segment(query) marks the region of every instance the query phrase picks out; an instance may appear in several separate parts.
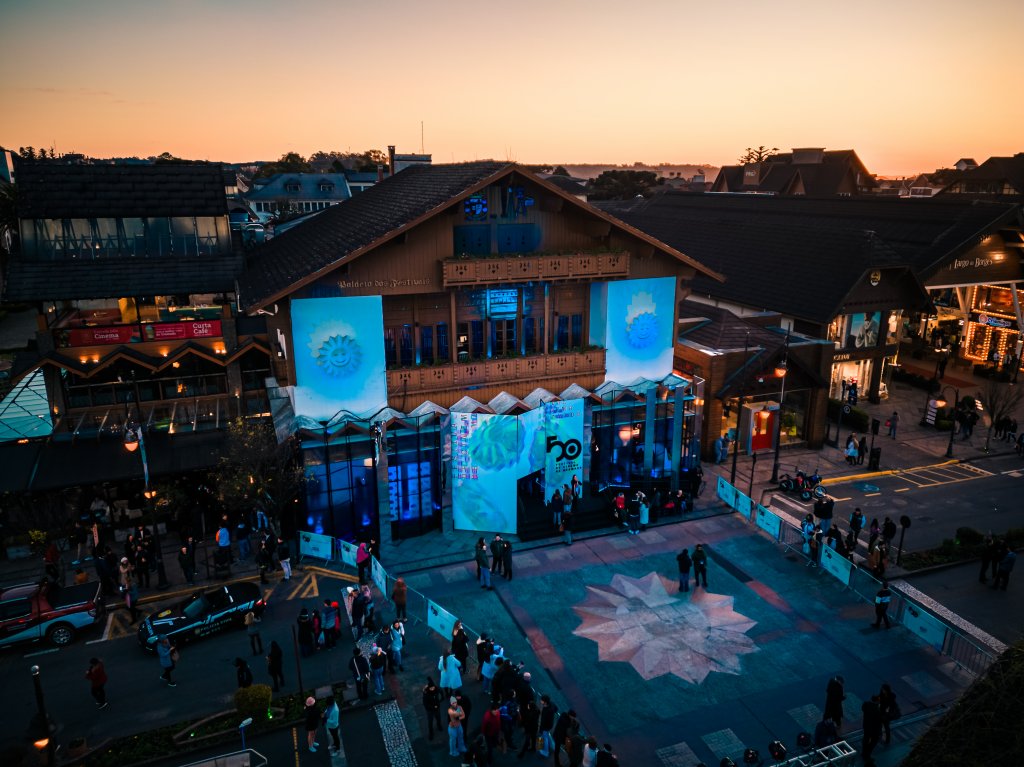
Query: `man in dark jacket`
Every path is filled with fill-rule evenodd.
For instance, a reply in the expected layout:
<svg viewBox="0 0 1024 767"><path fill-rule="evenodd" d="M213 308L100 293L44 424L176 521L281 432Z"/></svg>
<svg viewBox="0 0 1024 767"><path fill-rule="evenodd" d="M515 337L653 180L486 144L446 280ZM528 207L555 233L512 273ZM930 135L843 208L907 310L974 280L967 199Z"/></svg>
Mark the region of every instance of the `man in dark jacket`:
<svg viewBox="0 0 1024 767"><path fill-rule="evenodd" d="M422 704L426 713L428 721L428 740L432 740L434 736L435 725L438 733L442 733L442 727L440 715L441 703L441 691L434 682L432 678L428 677L425 685L422 691Z"/></svg>
<svg viewBox="0 0 1024 767"><path fill-rule="evenodd" d="M870 700L865 701L862 705L863 721L863 737L861 749L861 754L866 767L872 767L875 763L872 756L872 752L877 745L881 737L883 724L877 696L873 696Z"/></svg>
<svg viewBox="0 0 1024 767"><path fill-rule="evenodd" d="M512 546L510 542L506 540L502 540L502 545L503 543L501 554L502 566L506 580L511 580L513 575L512 568Z"/></svg>
<svg viewBox="0 0 1024 767"><path fill-rule="evenodd" d="M539 730L540 717L540 713L534 700L531 698L520 708L521 722L524 735L524 740L519 752L518 756L521 760L527 751L536 753L536 743Z"/></svg>
<svg viewBox="0 0 1024 767"><path fill-rule="evenodd" d="M356 628L357 632L356 640L358 641L362 636L364 632L364 628L367 603L367 599L361 591L354 598L351 608L351 617L352 625Z"/></svg>
<svg viewBox="0 0 1024 767"><path fill-rule="evenodd" d="M565 747L566 739L573 737L579 733L580 726L574 710L569 709L564 716L559 717L554 726L553 734L554 742L554 762L556 766L559 765L559 751Z"/></svg>
<svg viewBox="0 0 1024 767"><path fill-rule="evenodd" d="M492 540L489 546L492 558L491 572L500 575L503 573L503 561L502 554L504 546L504 542L500 534L496 534Z"/></svg>
<svg viewBox="0 0 1024 767"><path fill-rule="evenodd" d="M541 699L539 728L541 737L543 741L540 753L541 757L547 757L554 748L552 733L555 723L555 718L558 712L557 706L551 702L549 695L542 695Z"/></svg>
<svg viewBox="0 0 1024 767"><path fill-rule="evenodd" d="M369 688L370 667L368 659L363 655L359 646L353 649L353 657L349 663L349 670L352 672L356 687L358 696L360 700L365 700L369 697L368 686Z"/></svg>
<svg viewBox="0 0 1024 767"><path fill-rule="evenodd" d="M702 544L697 544L691 558L693 562L695 586L702 585L707 589L707 556Z"/></svg>
<svg viewBox="0 0 1024 767"><path fill-rule="evenodd" d="M253 673L245 660L236 657L234 663L236 670L237 684L239 688L247 688L251 686L253 682Z"/></svg>
<svg viewBox="0 0 1024 767"><path fill-rule="evenodd" d="M182 546L177 557L179 565L186 580L189 586L194 585L195 567L195 562L194 557L186 546Z"/></svg>

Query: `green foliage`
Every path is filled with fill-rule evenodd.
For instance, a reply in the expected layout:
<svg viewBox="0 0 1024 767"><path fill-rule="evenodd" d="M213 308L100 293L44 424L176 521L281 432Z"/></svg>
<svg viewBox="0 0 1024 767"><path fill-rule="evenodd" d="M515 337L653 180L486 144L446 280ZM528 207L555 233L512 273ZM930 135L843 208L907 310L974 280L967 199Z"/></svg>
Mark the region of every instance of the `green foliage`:
<svg viewBox="0 0 1024 767"><path fill-rule="evenodd" d="M973 528L965 527L959 527L956 532L956 539L962 546L975 546L982 543L984 539L983 534Z"/></svg>
<svg viewBox="0 0 1024 767"><path fill-rule="evenodd" d="M842 413L842 429L857 432L867 432L870 422L870 417L867 412L856 407L853 407L850 413ZM828 417L833 423L837 421L842 407L846 403L842 401L834 399L829 399L828 410Z"/></svg>
<svg viewBox="0 0 1024 767"><path fill-rule="evenodd" d="M778 147L768 148L762 144L755 148L747 147L744 153L738 159L739 164L746 164L763 162L778 152Z"/></svg>
<svg viewBox="0 0 1024 767"><path fill-rule="evenodd" d="M222 503L229 511L249 508L260 502L271 516L279 516L286 505L297 497L303 485L303 474L296 455L295 445L291 440L278 445L273 425L270 420L251 418L238 418L229 423L225 445L217 472L217 485Z"/></svg>
<svg viewBox="0 0 1024 767"><path fill-rule="evenodd" d="M552 170L552 175L559 176L567 176L567 177L571 175L565 167L561 165L559 165Z"/></svg>
<svg viewBox="0 0 1024 767"><path fill-rule="evenodd" d="M309 162L304 157L294 152L290 152L283 155L278 161L265 164L260 168L256 175L258 177L267 177L281 173L295 173L312 172L312 168Z"/></svg>
<svg viewBox="0 0 1024 767"><path fill-rule="evenodd" d="M389 158L385 152L377 149L371 149L360 153L335 151L316 151L309 158L308 163L312 172L321 173L340 173L347 169L359 172L371 172L376 171L378 164L387 167Z"/></svg>
<svg viewBox="0 0 1024 767"><path fill-rule="evenodd" d="M625 200L632 199L638 196L649 196L654 187L663 183L663 179L659 178L656 173L649 171L619 170L607 170L592 181L588 193L589 198L595 200Z"/></svg>
<svg viewBox="0 0 1024 767"><path fill-rule="evenodd" d="M235 706L239 716L243 718L252 717L255 722L265 720L272 697L272 690L270 686L263 684L254 684L246 688L239 688L234 695Z"/></svg>
<svg viewBox="0 0 1024 767"><path fill-rule="evenodd" d="M1024 689L1024 642L1019 642L1006 650L935 725L920 737L910 753L902 762L902 767L963 767L967 765L1001 765L1016 762L1012 754L1024 755L1024 729L1016 725L1024 716L1024 697L1019 692Z"/></svg>
<svg viewBox="0 0 1024 767"><path fill-rule="evenodd" d="M923 389L930 393L937 391L940 386L939 381L933 377L927 378L915 373L910 373L902 369L894 369L892 376L893 381L906 383L917 388Z"/></svg>
<svg viewBox="0 0 1024 767"><path fill-rule="evenodd" d="M912 571L924 568L967 561L981 557L985 546L983 534L972 528L962 527L957 529L955 539L945 539L940 546L923 551L906 553L902 556L902 565L904 569ZM1015 549L1024 546L1024 528L1010 528L1004 534L993 537L1006 541L1007 545Z"/></svg>

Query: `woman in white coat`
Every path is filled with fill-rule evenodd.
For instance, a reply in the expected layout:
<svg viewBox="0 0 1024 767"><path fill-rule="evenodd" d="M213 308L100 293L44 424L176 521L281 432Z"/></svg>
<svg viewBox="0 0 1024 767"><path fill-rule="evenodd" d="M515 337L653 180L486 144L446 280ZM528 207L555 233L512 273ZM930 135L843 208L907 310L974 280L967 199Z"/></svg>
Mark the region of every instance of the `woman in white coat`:
<svg viewBox="0 0 1024 767"><path fill-rule="evenodd" d="M438 668L440 675L440 684L446 696L451 696L462 687L462 682L460 670L461 666L457 658L452 655L448 649L439 659Z"/></svg>

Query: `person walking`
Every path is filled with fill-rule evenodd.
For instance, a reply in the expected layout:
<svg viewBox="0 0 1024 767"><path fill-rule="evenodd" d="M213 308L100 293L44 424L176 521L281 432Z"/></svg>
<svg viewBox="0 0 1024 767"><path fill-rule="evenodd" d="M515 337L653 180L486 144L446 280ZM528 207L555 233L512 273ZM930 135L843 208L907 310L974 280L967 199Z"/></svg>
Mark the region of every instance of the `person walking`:
<svg viewBox="0 0 1024 767"><path fill-rule="evenodd" d="M108 680L103 663L100 659L94 657L90 659L88 668L85 677L90 683L90 691L96 703L98 709L104 709L108 707L105 690L105 686Z"/></svg>
<svg viewBox="0 0 1024 767"><path fill-rule="evenodd" d="M878 696L873 696L862 704L862 716L863 738L861 748L861 755L866 767L874 767L875 763L872 754L881 737L883 722L878 700Z"/></svg>
<svg viewBox="0 0 1024 767"><path fill-rule="evenodd" d="M194 556L187 546L182 546L179 551L177 558L179 566L186 581L190 586L194 586L195 566Z"/></svg>
<svg viewBox="0 0 1024 767"><path fill-rule="evenodd" d="M892 628L890 622L888 615L888 609L892 598L892 594L887 580L883 580L882 585L876 594L874 602L875 608L875 622L871 625L878 630L884 620L886 629Z"/></svg>
<svg viewBox="0 0 1024 767"><path fill-rule="evenodd" d="M1006 591L1010 575L1014 567L1016 558L1016 554L1013 549L1007 549L999 561L996 575L991 588Z"/></svg>
<svg viewBox="0 0 1024 767"><path fill-rule="evenodd" d="M694 552L692 556L692 561L694 569L694 574L695 586L702 585L707 589L707 556L702 544L697 544Z"/></svg>
<svg viewBox="0 0 1024 767"><path fill-rule="evenodd" d="M441 693L440 688L436 685L431 677L427 677L425 685L422 690L422 704L427 717L428 725L428 740L433 740L435 728L439 734L442 730L441 717L440 713L441 707Z"/></svg>
<svg viewBox="0 0 1024 767"><path fill-rule="evenodd" d="M341 750L340 729L340 711L336 698L332 695L328 700L327 708L324 713L324 725L331 738L331 743L329 746L329 752L331 756L335 756L339 754Z"/></svg>
<svg viewBox="0 0 1024 767"><path fill-rule="evenodd" d="M253 674L246 661L236 656L234 663L236 671L236 677L237 685L239 689L247 688L252 686L254 679Z"/></svg>
<svg viewBox="0 0 1024 767"><path fill-rule="evenodd" d="M869 551L873 548L875 543L880 536L881 532L881 529L879 524L877 518L872 518L871 522L868 529L869 535L868 547Z"/></svg>
<svg viewBox="0 0 1024 767"><path fill-rule="evenodd" d="M352 673L355 684L358 697L361 701L369 698L369 681L371 674L371 670L369 662L367 658L363 656L360 648L357 645L352 652L353 656L349 663L349 669Z"/></svg>
<svg viewBox="0 0 1024 767"><path fill-rule="evenodd" d="M627 516L628 530L628 534L635 535L639 534L640 513L639 506L639 498L637 496L630 502Z"/></svg>
<svg viewBox="0 0 1024 767"><path fill-rule="evenodd" d="M883 683L877 696L884 733L884 738L886 745L891 744L891 722L896 720L902 715L894 692L888 683Z"/></svg>
<svg viewBox="0 0 1024 767"><path fill-rule="evenodd" d="M688 550L684 548L676 557L679 570L679 588L680 592L689 592L689 580L692 564Z"/></svg>
<svg viewBox="0 0 1024 767"><path fill-rule="evenodd" d="M564 545L572 546L573 540L572 534L573 526L573 519L574 515L571 506L563 512L561 528L563 535L563 541Z"/></svg>
<svg viewBox="0 0 1024 767"><path fill-rule="evenodd" d="M245 614L244 623L249 640L252 653L255 656L263 653L263 646L260 631L260 621L252 610Z"/></svg>
<svg viewBox="0 0 1024 767"><path fill-rule="evenodd" d="M857 465L864 465L864 460L868 452L868 441L866 435L862 435L857 446Z"/></svg>
<svg viewBox="0 0 1024 767"><path fill-rule="evenodd" d="M290 550L288 545L280 536L277 540L277 557L283 572L283 580L287 581L291 579L292 573L290 558Z"/></svg>
<svg viewBox="0 0 1024 767"><path fill-rule="evenodd" d="M900 417L897 411L894 411L887 422L888 432L888 436L893 439L896 440L897 430L899 425Z"/></svg>
<svg viewBox="0 0 1024 767"><path fill-rule="evenodd" d="M168 687L176 687L176 683L173 681L172 674L176 667L176 663L178 658L178 651L171 643L169 639L166 635L161 635L157 643L157 652L159 664L163 670L160 679L163 680Z"/></svg>
<svg viewBox="0 0 1024 767"><path fill-rule="evenodd" d="M285 682L283 674L283 651L276 641L271 641L269 652L266 657L268 674L271 678L273 686L273 691L277 692L284 687Z"/></svg>
<svg viewBox="0 0 1024 767"><path fill-rule="evenodd" d="M462 682L460 670L463 666L456 657L449 651L445 651L439 659L438 668L440 675L440 680L439 684L446 695L451 695L462 687Z"/></svg>
<svg viewBox="0 0 1024 767"><path fill-rule="evenodd" d="M447 711L449 721L448 725L449 747L449 754L453 757L458 757L467 750L462 723L465 718L465 713L463 709L459 704L457 699L453 695L449 699L449 707Z"/></svg>
<svg viewBox="0 0 1024 767"><path fill-rule="evenodd" d="M306 699L303 716L307 740L307 744L308 750L312 753L316 753L319 744L316 740L316 734L321 722L321 716L316 704L316 699L311 696Z"/></svg>
<svg viewBox="0 0 1024 767"><path fill-rule="evenodd" d="M850 528L853 535L854 544L856 542L860 533L864 526L865 518L860 508L858 506L850 517Z"/></svg>
<svg viewBox="0 0 1024 767"><path fill-rule="evenodd" d="M391 598L395 606L397 620L407 621L407 599L408 589L404 578L398 577L395 582L392 593Z"/></svg>
<svg viewBox="0 0 1024 767"><path fill-rule="evenodd" d="M826 690L826 700L823 715L824 718L832 721L835 725L838 733L842 726L843 712L843 701L845 700L844 679L841 675L836 675L829 680Z"/></svg>
<svg viewBox="0 0 1024 767"><path fill-rule="evenodd" d="M332 599L328 598L323 600L322 623L322 630L324 634L327 649L334 649L340 636L340 606L338 602Z"/></svg>
<svg viewBox="0 0 1024 767"><path fill-rule="evenodd" d="M481 538L475 548L475 560L481 589L493 590L491 579L491 566L488 560L488 548L486 542Z"/></svg>

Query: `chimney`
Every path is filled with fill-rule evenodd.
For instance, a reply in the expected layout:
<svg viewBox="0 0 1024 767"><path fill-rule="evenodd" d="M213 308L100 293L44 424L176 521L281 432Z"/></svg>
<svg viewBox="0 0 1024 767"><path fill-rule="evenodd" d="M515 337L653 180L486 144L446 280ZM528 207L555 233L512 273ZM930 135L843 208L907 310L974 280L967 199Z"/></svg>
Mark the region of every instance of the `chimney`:
<svg viewBox="0 0 1024 767"><path fill-rule="evenodd" d="M756 186L760 184L761 174L762 163L748 163L743 166L743 185L747 185Z"/></svg>
<svg viewBox="0 0 1024 767"><path fill-rule="evenodd" d="M377 181L378 183L384 180L384 166L381 164L377 164Z"/></svg>
<svg viewBox="0 0 1024 767"><path fill-rule="evenodd" d="M394 177L395 169L395 163L394 159L395 155L395 145L388 145L389 165L389 175Z"/></svg>

